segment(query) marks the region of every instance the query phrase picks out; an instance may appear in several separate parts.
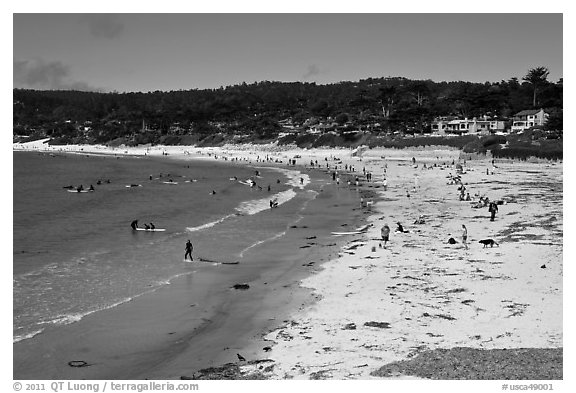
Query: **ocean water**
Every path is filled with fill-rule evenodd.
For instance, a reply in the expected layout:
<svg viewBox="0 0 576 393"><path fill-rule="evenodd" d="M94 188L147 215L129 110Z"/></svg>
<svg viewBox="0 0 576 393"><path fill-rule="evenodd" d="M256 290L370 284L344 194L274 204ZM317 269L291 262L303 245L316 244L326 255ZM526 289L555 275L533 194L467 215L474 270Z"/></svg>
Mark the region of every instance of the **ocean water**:
<svg viewBox="0 0 576 393"><path fill-rule="evenodd" d="M253 178L262 188L248 186L232 179L245 180L254 175L256 168L203 160L185 161L145 157L131 158L108 156L14 152L13 295L13 342L32 338L46 330L74 322L89 314L112 307L158 289L176 277L189 274L200 274L222 262L242 261L246 252L256 246L278 237L300 218L298 214L316 194L306 188L309 178L291 169L257 168L261 176ZM165 232L149 232L133 231L128 224L136 218L141 224L152 222L159 228L166 228ZM184 243L190 238L194 245L195 263L184 262ZM87 189L91 183L97 190L89 193L71 193L62 187L81 184ZM276 197L282 209L269 209L269 200ZM167 184L168 178L177 184ZM138 183L140 187L125 187Z"/></svg>

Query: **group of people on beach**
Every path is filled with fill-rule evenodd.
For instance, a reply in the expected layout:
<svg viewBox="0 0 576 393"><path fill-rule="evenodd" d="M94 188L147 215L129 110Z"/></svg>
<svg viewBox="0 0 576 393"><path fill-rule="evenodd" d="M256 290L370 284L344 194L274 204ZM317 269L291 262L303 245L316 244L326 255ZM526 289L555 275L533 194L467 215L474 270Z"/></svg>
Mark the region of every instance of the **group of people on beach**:
<svg viewBox="0 0 576 393"><path fill-rule="evenodd" d="M460 164L458 170L458 174L453 176L451 172L447 177L449 178L448 184L458 185L459 196L459 200L464 201L471 201L472 199L462 179L461 174L465 172ZM479 196L478 206L472 206L475 207L484 207L488 206L488 210L490 214L490 221L494 221L496 214L498 211L498 205L502 202L490 201L488 197L476 195ZM381 228L381 240L380 247L386 248L387 245L390 240L390 227L385 223ZM468 230L465 224L461 224L461 238L462 244L465 249L468 249ZM396 233L407 233L407 232L399 221L397 224ZM425 222L424 216L420 215L419 218L414 221L414 224L424 224ZM451 237L449 243L454 244L458 243ZM412 159L412 164L416 166L416 161L414 157ZM417 180L415 177L415 187L417 187ZM409 198L410 196L409 191L406 191ZM454 160L452 164L454 166Z"/></svg>

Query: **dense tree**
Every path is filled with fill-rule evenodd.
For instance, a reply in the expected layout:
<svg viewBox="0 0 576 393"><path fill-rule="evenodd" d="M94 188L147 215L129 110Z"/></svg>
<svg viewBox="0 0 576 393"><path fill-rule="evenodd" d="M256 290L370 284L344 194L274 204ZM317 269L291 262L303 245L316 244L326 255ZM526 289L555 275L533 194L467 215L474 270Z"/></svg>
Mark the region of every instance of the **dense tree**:
<svg viewBox="0 0 576 393"><path fill-rule="evenodd" d="M541 67L537 67L529 69L527 74L523 78L523 80L531 84L533 91L533 99L532 106L536 108L537 100L537 92L539 88L547 83L547 78L549 74L548 68L540 66Z"/></svg>

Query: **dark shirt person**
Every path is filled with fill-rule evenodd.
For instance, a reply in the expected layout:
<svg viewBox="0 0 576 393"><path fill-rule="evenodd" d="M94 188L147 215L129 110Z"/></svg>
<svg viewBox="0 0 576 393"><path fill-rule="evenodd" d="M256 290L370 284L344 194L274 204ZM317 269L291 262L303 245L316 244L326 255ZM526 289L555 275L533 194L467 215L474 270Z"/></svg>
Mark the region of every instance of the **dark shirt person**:
<svg viewBox="0 0 576 393"><path fill-rule="evenodd" d="M497 211L498 211L498 207L497 207L496 203L492 202L490 202L489 209L488 209L491 214L491 217L490 221L494 221L495 216Z"/></svg>
<svg viewBox="0 0 576 393"><path fill-rule="evenodd" d="M189 239L186 243L185 250L185 258L183 259L187 260L187 257L190 256L190 260L193 261L192 255L193 247L193 246L190 240Z"/></svg>

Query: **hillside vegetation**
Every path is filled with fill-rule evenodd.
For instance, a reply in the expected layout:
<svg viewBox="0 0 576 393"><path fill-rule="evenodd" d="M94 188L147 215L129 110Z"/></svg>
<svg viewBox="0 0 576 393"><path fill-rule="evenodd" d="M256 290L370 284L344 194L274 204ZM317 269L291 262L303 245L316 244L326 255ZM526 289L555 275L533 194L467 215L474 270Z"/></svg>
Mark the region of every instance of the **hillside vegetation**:
<svg viewBox="0 0 576 393"><path fill-rule="evenodd" d="M500 155L514 146L519 157L529 151L557 157L562 145L562 79L556 83L540 82L537 96L533 83L519 81L515 78L495 83L439 82L401 78L369 78L355 82L343 82L325 85L310 83L263 82L230 86L218 89L139 93L107 93L72 91L57 91L13 90L13 133L15 142L50 137L55 144L74 143L124 145L154 144L211 146L226 143L263 143L276 140L280 143L294 143L303 147L328 146L356 146L362 144L370 146L401 147L437 144L478 151L497 150ZM477 136L429 137L431 121L438 116L480 117L485 115L507 119L521 110L532 108L534 103L552 113L542 135L506 136L507 148L502 149L503 143L485 145L487 141ZM310 128L320 129L319 133L309 133Z"/></svg>

